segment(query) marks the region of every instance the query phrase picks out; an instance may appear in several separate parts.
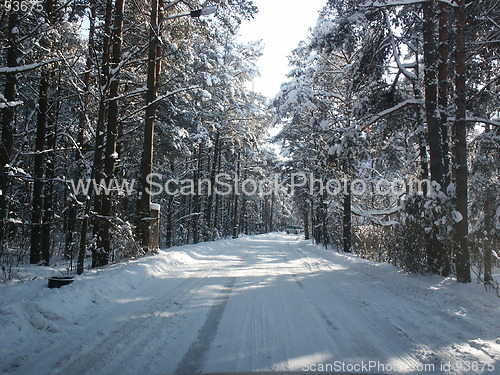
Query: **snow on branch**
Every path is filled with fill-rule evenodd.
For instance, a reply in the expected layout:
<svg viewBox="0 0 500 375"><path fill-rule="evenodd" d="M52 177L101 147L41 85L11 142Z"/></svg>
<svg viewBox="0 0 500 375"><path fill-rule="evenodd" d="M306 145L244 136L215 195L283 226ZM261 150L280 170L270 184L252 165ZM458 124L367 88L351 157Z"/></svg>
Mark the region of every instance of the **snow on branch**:
<svg viewBox="0 0 500 375"><path fill-rule="evenodd" d="M8 108L11 107L15 107L23 104L23 101L7 101L3 102L0 102L0 109ZM4 97L3 99L5 99Z"/></svg>
<svg viewBox="0 0 500 375"><path fill-rule="evenodd" d="M183 0L176 0L174 1L173 1L169 3L163 5L163 10L165 10L174 6L182 1Z"/></svg>
<svg viewBox="0 0 500 375"><path fill-rule="evenodd" d="M467 42L466 45L481 45L479 46L491 44L496 44L500 43L500 39L496 39L494 40L489 40L479 41L471 42Z"/></svg>
<svg viewBox="0 0 500 375"><path fill-rule="evenodd" d="M124 121L129 118L130 118L136 114L146 110L147 107L154 105L163 100L173 95L183 92L201 88L202 87L198 85L194 85L185 88L181 88L164 94L159 96L153 101L139 108L123 118L119 121Z"/></svg>
<svg viewBox="0 0 500 375"><path fill-rule="evenodd" d="M422 105L423 103L424 102L420 99L408 99L395 106L382 111L371 117L366 123L362 124L362 130L366 129L366 128L387 116L402 109L403 108L410 105Z"/></svg>
<svg viewBox="0 0 500 375"><path fill-rule="evenodd" d="M500 127L500 121L498 121L494 119L489 119L476 116L467 116L465 120L465 121L470 122L475 122L492 125L498 127ZM452 116L448 119L452 122L456 121L456 116Z"/></svg>
<svg viewBox="0 0 500 375"><path fill-rule="evenodd" d="M385 1L381 0L379 1L368 1L360 5L363 8L381 8L397 6L412 5L428 2L430 0L397 0ZM437 2L441 2L453 7L457 7L457 4L452 0L437 0Z"/></svg>
<svg viewBox="0 0 500 375"><path fill-rule="evenodd" d="M0 74L17 73L23 72L36 69L45 65L55 62L61 61L63 59L61 58L54 58L42 62L12 67L0 67Z"/></svg>
<svg viewBox="0 0 500 375"><path fill-rule="evenodd" d="M492 125L498 127L500 127L500 122L498 121L488 119L479 117L467 117L466 120L468 122L477 122Z"/></svg>
<svg viewBox="0 0 500 375"><path fill-rule="evenodd" d="M104 101L107 102L113 101L117 100L120 100L126 98L140 95L145 92L147 91L147 89L143 87L135 90L128 93L125 93L112 98L108 98Z"/></svg>
<svg viewBox="0 0 500 375"><path fill-rule="evenodd" d="M406 69L406 68L401 62L398 49L397 48L395 38L393 32L391 23L387 11L384 11L384 15L386 20L387 26L389 32L392 49L394 58L399 69L405 77L413 81L419 80L416 74Z"/></svg>
<svg viewBox="0 0 500 375"><path fill-rule="evenodd" d="M484 91L490 89L488 88L496 82L496 81L500 80L500 75L498 75L492 79L488 82L473 96L472 100L473 100L479 97Z"/></svg>
<svg viewBox="0 0 500 375"><path fill-rule="evenodd" d="M399 223L398 221L392 220L383 220L377 216L388 216L396 213L402 210L402 206L397 206L391 209L385 210L364 210L354 205L352 207L352 213L360 217L366 218L376 224L383 226L391 226Z"/></svg>

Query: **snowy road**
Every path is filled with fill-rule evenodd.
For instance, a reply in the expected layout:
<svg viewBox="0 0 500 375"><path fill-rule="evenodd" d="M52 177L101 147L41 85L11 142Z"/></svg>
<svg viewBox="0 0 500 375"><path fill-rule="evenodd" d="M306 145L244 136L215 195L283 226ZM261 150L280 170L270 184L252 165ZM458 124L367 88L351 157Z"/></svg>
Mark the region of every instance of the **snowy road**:
<svg viewBox="0 0 500 375"><path fill-rule="evenodd" d="M479 374L500 374L500 300L477 285L457 285L453 280L436 277L407 275L390 265L368 262L355 257L324 250L294 236L275 233L185 247L116 266L78 280L73 285L49 291L42 280L0 288L0 373L20 374L169 374L271 370L279 371L322 370L355 370L412 374L426 373Z"/></svg>

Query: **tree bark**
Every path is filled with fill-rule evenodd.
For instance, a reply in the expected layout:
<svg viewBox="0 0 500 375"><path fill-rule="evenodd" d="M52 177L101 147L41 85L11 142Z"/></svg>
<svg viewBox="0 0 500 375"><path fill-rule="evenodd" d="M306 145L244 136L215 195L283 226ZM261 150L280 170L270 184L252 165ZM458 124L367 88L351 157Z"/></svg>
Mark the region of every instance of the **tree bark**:
<svg viewBox="0 0 500 375"><path fill-rule="evenodd" d="M74 153L75 163L78 166L76 176L85 176L85 169L83 156L85 145L85 130L86 116L85 112L88 106L91 74L94 64L95 28L95 24L97 13L96 4L96 0L90 0L90 11L89 22L90 24L87 51L88 55L87 57L86 70L84 76L84 91L79 126L77 142L79 150ZM67 232L65 242L65 257L71 260L72 267L75 247L75 239L77 235L77 225L78 203L76 199L72 197L68 210Z"/></svg>
<svg viewBox="0 0 500 375"><path fill-rule="evenodd" d="M322 240L322 231L320 230L321 210L321 205L317 204L315 211L314 231L315 242L318 244L322 243L321 238Z"/></svg>
<svg viewBox="0 0 500 375"><path fill-rule="evenodd" d="M276 199L275 189L273 188L272 187L271 200L271 204L269 218L269 232L274 232L274 214Z"/></svg>
<svg viewBox="0 0 500 375"><path fill-rule="evenodd" d="M439 53L438 80L438 104L440 119L441 142L443 159L443 183L442 188L445 193L451 181L449 146L448 103L448 66L449 62L448 53L448 5L441 2L439 4L439 31L438 35L439 43L438 49ZM450 275L451 271L451 258L449 252L449 247L444 244L439 245L440 250L439 254L440 274L446 277Z"/></svg>
<svg viewBox="0 0 500 375"><path fill-rule="evenodd" d="M169 195L167 207L166 220L166 247L169 248L173 246L173 209L174 197L173 195Z"/></svg>
<svg viewBox="0 0 500 375"><path fill-rule="evenodd" d="M220 212L221 198L219 194L216 194L215 198L214 217L213 229L218 232L221 232L219 231L220 221ZM222 160L221 156L222 152L222 141L219 146L219 150L217 162L217 173L220 173L221 169L221 164Z"/></svg>
<svg viewBox="0 0 500 375"><path fill-rule="evenodd" d="M310 239L310 235L309 226L310 225L309 221L309 208L310 207L306 206L303 213L303 218L304 232L305 240L309 240Z"/></svg>
<svg viewBox="0 0 500 375"><path fill-rule="evenodd" d="M321 197L322 222L322 230L323 244L324 244L326 248L330 242L330 238L328 230L328 214L327 199L327 195L326 190Z"/></svg>
<svg viewBox="0 0 500 375"><path fill-rule="evenodd" d="M6 197L8 186L8 166L12 158L14 147L15 117L15 107L11 106L7 106L1 110L2 118L2 136L0 144L0 191L2 192L0 195L0 242L3 242L7 212L7 202ZM17 37L17 33L13 32L18 25L17 12L10 12L8 19L8 46L6 59L7 67L16 67L18 64L18 55L19 51ZM7 73L4 88L3 95L8 102L15 102L17 94L17 82L16 73Z"/></svg>
<svg viewBox="0 0 500 375"><path fill-rule="evenodd" d="M425 123L424 114L420 105L415 105L415 111L419 140L419 147L420 169L420 179L423 181L429 178L429 163L427 151L427 140L425 128ZM421 95L420 86L415 82L413 82L413 87L414 95L416 99L422 99ZM423 194L425 195L428 193L426 184L424 184L424 189ZM418 66L418 60L417 63Z"/></svg>
<svg viewBox="0 0 500 375"><path fill-rule="evenodd" d="M112 14L112 0L107 0L104 26L103 47L101 65L100 87L103 88L100 94L100 101L96 131L96 137L93 162L91 173L91 180L100 181L102 174L102 160L104 139L106 110L106 94L109 77L109 51L111 30ZM82 222L77 268L77 274L82 274L84 270L84 264L87 247L87 238L90 221L90 217L92 202L93 191L90 191L86 199L84 214ZM100 206L97 202L97 196L94 203L96 213ZM97 255L95 249L93 249L92 258L93 263ZM89 45L89 51L95 48L95 45ZM94 231L98 233L99 229Z"/></svg>
<svg viewBox="0 0 500 375"><path fill-rule="evenodd" d="M437 184L440 189L444 189L444 167L442 138L439 113L438 108L438 83L437 79L438 63L438 50L436 45L435 36L436 21L435 2L429 1L422 4L424 21L423 26L423 40L424 64L425 68L424 73L424 81L426 120L427 124L430 161L430 173L432 181ZM429 268L434 272L439 273L445 270L442 261L444 259L445 245L439 237L439 233L440 229L437 225L433 224L427 248L427 260ZM431 221L434 223L438 220L437 213L433 212Z"/></svg>
<svg viewBox="0 0 500 375"><path fill-rule="evenodd" d="M148 57L148 69L145 120L144 140L141 164L141 188L138 209L138 223L137 228L140 241L144 250L149 251L150 234L148 218L149 216L149 208L151 201L151 185L148 181L148 177L152 172L153 157L154 137L154 124L157 105L155 102L157 96L159 67L158 65L160 52L159 37L160 39L158 19L159 9L159 4L158 0L151 0L151 12L149 36Z"/></svg>
<svg viewBox="0 0 500 375"><path fill-rule="evenodd" d="M449 144L448 105L448 93L449 89L448 72L449 59L448 44L448 30L449 26L448 19L448 5L440 1L439 6L439 32L438 34L439 44L438 48L439 52L438 79L438 103L440 118L441 141L442 145L444 177L443 177L444 189L447 188L450 182L451 174L450 167Z"/></svg>
<svg viewBox="0 0 500 375"><path fill-rule="evenodd" d="M215 221L212 216L212 211L214 191L213 190L215 186L217 171L217 162L219 158L220 148L220 132L217 132L214 147L214 153L212 163L210 179L212 190L211 194L208 195L207 200L207 205L205 214L207 227L207 233L205 233L205 241L213 240L214 224Z"/></svg>
<svg viewBox="0 0 500 375"><path fill-rule="evenodd" d="M349 183L347 194L345 191L343 197L344 197L343 204L343 246L344 252L348 252L348 253L352 252L352 224L351 201L351 187Z"/></svg>
<svg viewBox="0 0 500 375"><path fill-rule="evenodd" d="M45 185L43 219L42 234L43 238L42 243L42 257L44 264L48 265L50 260L51 246L51 239L54 215L53 212L53 207L54 191L53 180L55 177L55 160L56 154L55 152L57 136L57 131L56 127L57 119L56 103L51 103L48 109L46 136L46 144L47 152L45 164L45 175L46 181ZM49 87L49 92L51 95L54 87ZM53 81L54 73L52 71L50 80ZM58 97L59 93L55 95Z"/></svg>
<svg viewBox="0 0 500 375"><path fill-rule="evenodd" d="M105 176L106 186L111 186L112 182L115 178L115 166L117 157L116 150L119 111L118 108L118 100L120 81L120 67L122 51L122 42L123 16L125 4L125 0L116 0L115 5L114 20L112 36L111 40L112 44L112 52L110 84L107 127L106 134L105 165ZM113 205L115 197L115 191L111 190L104 194L103 204L101 214L102 218L101 231L98 235L97 248L97 255L96 266L102 266L108 264L109 256L111 252L112 222L111 218L113 211Z"/></svg>
<svg viewBox="0 0 500 375"><path fill-rule="evenodd" d="M443 156L441 140L440 121L438 110L437 70L438 66L437 51L435 39L435 24L436 14L434 10L435 5L433 0L422 4L424 19L423 33L424 43L423 49L424 53L424 64L425 68L424 73L426 121L427 121L430 157L430 170L432 180L436 182L443 188Z"/></svg>
<svg viewBox="0 0 500 375"><path fill-rule="evenodd" d="M43 231L42 224L44 199L43 201L44 181L45 147L46 130L47 122L48 100L49 72L44 69L41 74L41 78L39 88L38 111L36 134L35 149L34 181L33 188L32 210L30 264L39 264L42 259L42 235Z"/></svg>
<svg viewBox="0 0 500 375"><path fill-rule="evenodd" d="M105 137L106 135L106 121L107 117L109 92L110 80L110 60L112 39L113 11L113 0L107 0L105 12L102 57L101 65L99 106L96 129L96 133L95 148L93 162L93 179L98 183L104 180L105 175L104 170ZM93 205L95 213L101 212L104 196L95 194ZM94 217L94 234L98 234L102 231L101 226L102 220L98 217ZM93 265L97 256L97 248L93 247L92 253ZM89 201L90 205L92 201L92 194ZM90 206L88 212L90 213Z"/></svg>
<svg viewBox="0 0 500 375"><path fill-rule="evenodd" d="M202 164L202 157L203 143L200 142L198 145L197 156L197 167L194 180L195 184L195 194L193 198L193 207L191 225L192 223L193 243L195 244L199 243L199 224L201 212L200 209L200 197L201 193L199 183L200 178L201 180Z"/></svg>
<svg viewBox="0 0 500 375"><path fill-rule="evenodd" d="M455 121L453 125L453 134L455 142L454 147L454 173L456 181L456 209L462 215L462 220L456 223L454 228L455 244L455 263L457 275L457 281L463 283L467 283L471 281L470 268L470 259L468 243L468 195L467 188L468 178L467 155L466 100L466 76L465 53L465 33L466 21L465 0L457 0L458 7L455 8L456 30L456 47L455 51L456 73L455 79L456 93L456 112Z"/></svg>
<svg viewBox="0 0 500 375"><path fill-rule="evenodd" d="M43 262L44 265L49 265L50 259L50 241L52 214L52 205L53 191L52 182L48 181L44 185L44 178L49 179L53 178L54 174L53 166L50 159L54 157L55 137L54 128L55 124L54 111L55 104L57 100L52 99L52 103L49 103L49 89L55 85L55 73L52 67L44 67L41 74L39 94L39 108L37 121L35 167L34 165L35 177L33 195L33 206L30 260L31 264ZM47 0L45 3L46 20L48 24L53 26L54 22L54 17L53 8L54 4L52 0ZM46 152L46 143L47 142L48 149Z"/></svg>
<svg viewBox="0 0 500 375"><path fill-rule="evenodd" d="M233 206L232 229L232 238L234 239L238 238L240 230L239 225L240 222L239 217L240 216L239 211L239 195L235 193L240 190L237 184L236 179L233 192ZM240 174L240 152L238 152L237 157L236 178L239 178Z"/></svg>

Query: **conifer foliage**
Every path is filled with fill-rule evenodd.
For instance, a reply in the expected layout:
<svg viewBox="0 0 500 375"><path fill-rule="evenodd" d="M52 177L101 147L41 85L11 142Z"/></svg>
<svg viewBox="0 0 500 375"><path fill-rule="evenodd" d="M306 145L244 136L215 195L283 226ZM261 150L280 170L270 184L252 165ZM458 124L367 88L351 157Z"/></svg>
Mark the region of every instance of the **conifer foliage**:
<svg viewBox="0 0 500 375"><path fill-rule="evenodd" d="M272 215L269 196L214 196L203 183L187 194L154 194L156 185L171 179L213 180L218 173L266 176L273 163L263 167L259 159L268 157L268 152L260 146L270 121L266 99L246 87L257 73L256 62L261 53L260 43L238 44L235 33L243 19L251 19L257 10L250 1L165 1L87 0L68 2L52 1L8 2L0 8L1 55L0 60L0 117L2 125L0 191L1 208L0 229L1 244L0 259L6 276L11 265L24 261L49 266L66 258L69 269L82 273L86 267L97 267L164 247L215 239L231 234L261 232ZM159 244L143 244L144 223L149 232L149 203L160 204ZM198 10L208 6L218 8L214 15L201 18ZM155 175L148 183L142 178L144 162ZM154 193L145 205L141 194L146 186ZM75 191L77 185L91 189ZM278 203L272 210L279 212Z"/></svg>
<svg viewBox="0 0 500 375"><path fill-rule="evenodd" d="M325 183L330 178L346 181L342 194L322 195L318 189L296 197L296 202L303 212L304 225L330 236L315 235L316 240L325 244L333 242L338 248L377 260L391 262L414 272L432 272L447 276L455 274L459 282L471 282L471 269L491 284L492 265L498 264L498 237L500 225L498 218L498 190L499 78L498 19L499 13L498 2L486 0L477 2L457 1L396 2L390 1L330 1L324 7L310 36L293 53L289 61L293 68L276 101L279 122L284 126L278 137L287 152L287 167L290 172L321 175ZM381 186L380 180L397 182L402 188L387 190L387 182ZM429 182L416 192L412 181ZM363 189L363 194L356 194L356 184Z"/></svg>

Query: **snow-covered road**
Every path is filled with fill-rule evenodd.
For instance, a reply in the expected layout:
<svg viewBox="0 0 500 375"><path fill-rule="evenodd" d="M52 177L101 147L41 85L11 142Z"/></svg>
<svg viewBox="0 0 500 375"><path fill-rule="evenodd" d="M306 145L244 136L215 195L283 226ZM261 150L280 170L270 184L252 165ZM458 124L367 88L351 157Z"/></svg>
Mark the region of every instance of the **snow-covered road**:
<svg viewBox="0 0 500 375"><path fill-rule="evenodd" d="M414 374L424 373L479 374L500 374L500 299L477 284L459 285L452 280L437 277L408 275L390 265L364 261L356 257L325 250L295 236L275 233L184 247L111 267L88 275L61 289L47 289L45 279L0 288L0 373L26 374L159 374L272 370L281 371L334 370Z"/></svg>

